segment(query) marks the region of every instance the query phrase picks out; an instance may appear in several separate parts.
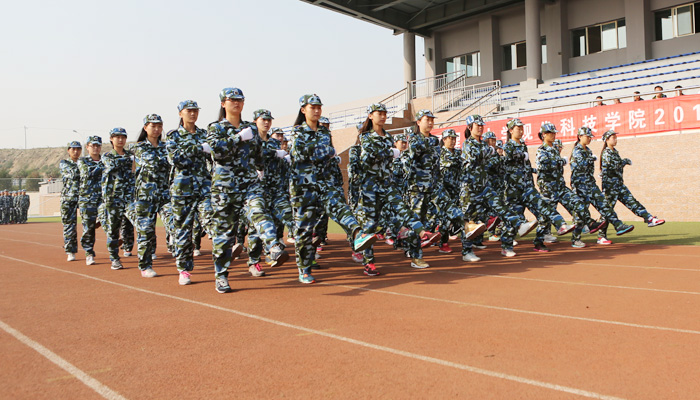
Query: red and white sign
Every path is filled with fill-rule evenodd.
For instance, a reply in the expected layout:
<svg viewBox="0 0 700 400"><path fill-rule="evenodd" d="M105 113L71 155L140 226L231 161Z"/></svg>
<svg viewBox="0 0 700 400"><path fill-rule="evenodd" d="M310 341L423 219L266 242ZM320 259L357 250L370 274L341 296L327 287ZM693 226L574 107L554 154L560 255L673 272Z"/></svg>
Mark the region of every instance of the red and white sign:
<svg viewBox="0 0 700 400"><path fill-rule="evenodd" d="M596 138L600 138L605 131L614 130L620 136L642 135L670 131L700 128L700 95L686 95L671 98L655 99L609 105L552 113L520 117L524 125L524 133L523 137L527 145L537 145L541 144L537 134L542 123L547 122L553 123L559 131L556 137L564 142L576 141L578 128L585 126L590 127ZM484 132L489 130L493 131L497 137L505 142L507 131L506 124L509 119L497 119L487 121ZM457 141L457 147L461 147L467 125L459 125L432 130L432 134L439 136L444 129L452 128L460 134Z"/></svg>

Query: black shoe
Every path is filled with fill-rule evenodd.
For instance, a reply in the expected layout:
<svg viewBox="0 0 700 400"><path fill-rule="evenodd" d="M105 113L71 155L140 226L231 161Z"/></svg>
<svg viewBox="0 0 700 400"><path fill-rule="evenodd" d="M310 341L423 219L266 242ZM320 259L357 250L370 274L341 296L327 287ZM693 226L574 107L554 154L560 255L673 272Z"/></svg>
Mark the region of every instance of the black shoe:
<svg viewBox="0 0 700 400"><path fill-rule="evenodd" d="M550 251L546 245L542 243L536 243L534 247L534 251L541 252L548 252Z"/></svg>
<svg viewBox="0 0 700 400"><path fill-rule="evenodd" d="M593 221L587 225L589 233L594 233L598 231L607 227L608 221L606 220L602 220L600 221Z"/></svg>

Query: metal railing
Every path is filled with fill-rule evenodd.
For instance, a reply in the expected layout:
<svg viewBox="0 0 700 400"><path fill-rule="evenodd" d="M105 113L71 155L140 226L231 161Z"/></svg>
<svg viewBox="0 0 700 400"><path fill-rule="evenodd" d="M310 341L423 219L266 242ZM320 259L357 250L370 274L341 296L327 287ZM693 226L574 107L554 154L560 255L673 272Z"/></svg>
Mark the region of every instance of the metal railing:
<svg viewBox="0 0 700 400"><path fill-rule="evenodd" d="M446 73L410 82L409 84L411 99L425 97L431 97L437 90L442 90L454 81L466 79L466 71L463 70L447 73Z"/></svg>
<svg viewBox="0 0 700 400"><path fill-rule="evenodd" d="M330 113L329 119L331 124L331 130L340 129L356 125L363 122L367 116L367 106L362 107L358 107ZM380 101L383 104L387 107L387 111L388 123L393 116L406 109L409 101L406 88L405 88Z"/></svg>
<svg viewBox="0 0 700 400"><path fill-rule="evenodd" d="M463 85L464 81L461 81L462 85L456 85L450 84L444 89L435 92L432 97L433 103L433 112L439 112L460 109L472 108L476 105L481 106L497 106L501 101L501 84L500 80L486 82L470 85Z"/></svg>

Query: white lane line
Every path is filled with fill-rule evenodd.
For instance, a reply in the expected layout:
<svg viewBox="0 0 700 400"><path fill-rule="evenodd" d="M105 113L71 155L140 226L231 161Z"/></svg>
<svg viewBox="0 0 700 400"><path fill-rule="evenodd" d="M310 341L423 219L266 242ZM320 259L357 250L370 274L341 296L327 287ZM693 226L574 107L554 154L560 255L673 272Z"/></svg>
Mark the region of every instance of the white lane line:
<svg viewBox="0 0 700 400"><path fill-rule="evenodd" d="M465 302L454 300L435 298L431 297L390 291L378 289L373 289L348 285L336 284L324 282L317 282L316 284L321 285L345 288L361 291L365 291L411 298L454 304L462 306L470 306L480 308L519 313L532 315L590 322L629 327L690 334L700 335L700 331L659 326L630 323L618 321L581 317L550 313L496 306Z"/></svg>
<svg viewBox="0 0 700 400"><path fill-rule="evenodd" d="M31 348L50 361L67 372L100 395L105 399L114 400L127 400L122 395L106 386L47 348L13 328L4 322L0 320L0 328L24 344Z"/></svg>
<svg viewBox="0 0 700 400"><path fill-rule="evenodd" d="M343 336L280 321L244 312L207 303L157 292L107 280L76 272L61 269L3 255L0 257L24 263L59 272L66 273L136 291L193 304L275 325L325 337L371 349L442 366L449 367L482 375L561 392L568 393L584 397L608 400L622 400L621 398L561 385L536 380L453 362L393 348L362 341Z"/></svg>
<svg viewBox="0 0 700 400"><path fill-rule="evenodd" d="M655 270L683 271L694 272L700 272L700 268L679 268L659 267L647 266L627 265L615 264L595 263L589 262L571 261L571 262L547 260L548 263L565 264L572 264L585 265L610 267L623 268L648 269Z"/></svg>

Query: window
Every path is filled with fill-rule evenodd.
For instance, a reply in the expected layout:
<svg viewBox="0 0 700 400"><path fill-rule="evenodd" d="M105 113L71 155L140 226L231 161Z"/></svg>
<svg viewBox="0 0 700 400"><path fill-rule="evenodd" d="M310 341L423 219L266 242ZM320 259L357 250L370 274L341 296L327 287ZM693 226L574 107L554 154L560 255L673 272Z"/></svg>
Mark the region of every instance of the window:
<svg viewBox="0 0 700 400"><path fill-rule="evenodd" d="M699 12L700 3L696 2L679 6L669 9L658 11L654 13L655 31L656 40L665 40L694 34L700 30Z"/></svg>
<svg viewBox="0 0 700 400"><path fill-rule="evenodd" d="M578 29L572 31L572 52L574 57L585 56L583 55L622 48L626 48L626 30L625 19L613 21Z"/></svg>
<svg viewBox="0 0 700 400"><path fill-rule="evenodd" d="M503 50L504 70L511 70L527 66L526 65L526 42L521 42L503 46Z"/></svg>
<svg viewBox="0 0 700 400"><path fill-rule="evenodd" d="M468 77L481 76L480 59L480 52L476 52L468 54L451 58L451 59L446 60L446 71L448 74L448 81L452 81L462 75L457 73L463 71L467 78Z"/></svg>
<svg viewBox="0 0 700 400"><path fill-rule="evenodd" d="M546 36L543 36L541 39L541 50L542 64L547 64L547 51Z"/></svg>

